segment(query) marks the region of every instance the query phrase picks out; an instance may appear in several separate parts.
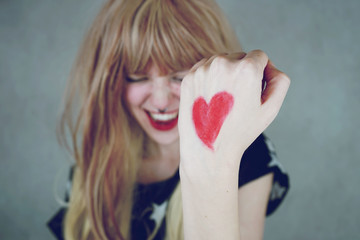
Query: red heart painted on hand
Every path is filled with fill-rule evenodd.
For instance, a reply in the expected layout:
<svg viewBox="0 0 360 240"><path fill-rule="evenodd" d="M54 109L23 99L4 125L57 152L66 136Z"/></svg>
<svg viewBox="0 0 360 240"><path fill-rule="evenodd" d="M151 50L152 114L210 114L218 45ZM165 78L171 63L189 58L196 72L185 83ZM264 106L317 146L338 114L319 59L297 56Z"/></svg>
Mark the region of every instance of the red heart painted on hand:
<svg viewBox="0 0 360 240"><path fill-rule="evenodd" d="M197 134L203 143L211 149L213 150L213 144L217 137L225 119L232 108L234 101L232 95L226 92L219 92L213 96L208 105L203 97L198 97L195 101L193 107L193 119L196 131Z"/></svg>

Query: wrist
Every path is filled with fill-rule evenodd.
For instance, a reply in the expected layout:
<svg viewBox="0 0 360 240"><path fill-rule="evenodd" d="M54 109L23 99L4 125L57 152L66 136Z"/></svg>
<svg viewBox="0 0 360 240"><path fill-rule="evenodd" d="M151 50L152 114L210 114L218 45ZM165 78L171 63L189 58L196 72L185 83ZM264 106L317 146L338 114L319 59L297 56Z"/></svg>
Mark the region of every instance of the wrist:
<svg viewBox="0 0 360 240"><path fill-rule="evenodd" d="M198 192L202 192L202 194L209 196L215 194L221 194L233 192L237 192L238 188L238 181L239 167L233 168L223 167L225 166L217 167L210 167L205 164L200 170L195 167L187 166L185 167L180 161L179 171L181 184L185 189L185 190L194 194Z"/></svg>
<svg viewBox="0 0 360 240"><path fill-rule="evenodd" d="M237 174L222 172L215 173L214 175L206 175L208 174L194 176L190 175L180 167L180 173L182 197L184 220L185 237L189 239L220 239L221 236L231 234L228 236L237 236L233 239L239 239L238 234L239 219L238 210L238 187ZM196 225L196 231L193 230ZM222 229L222 231L218 231L218 229Z"/></svg>

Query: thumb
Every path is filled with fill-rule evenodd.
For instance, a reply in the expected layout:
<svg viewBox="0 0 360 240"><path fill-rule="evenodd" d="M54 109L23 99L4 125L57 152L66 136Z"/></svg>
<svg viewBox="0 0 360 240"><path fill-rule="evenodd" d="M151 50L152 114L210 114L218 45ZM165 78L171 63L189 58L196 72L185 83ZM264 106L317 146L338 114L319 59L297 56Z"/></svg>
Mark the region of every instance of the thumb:
<svg viewBox="0 0 360 240"><path fill-rule="evenodd" d="M265 89L264 89L261 97L262 99L262 103L263 107L271 113L274 119L280 109L290 85L290 79L287 75L276 68L270 60L269 61L264 71Z"/></svg>

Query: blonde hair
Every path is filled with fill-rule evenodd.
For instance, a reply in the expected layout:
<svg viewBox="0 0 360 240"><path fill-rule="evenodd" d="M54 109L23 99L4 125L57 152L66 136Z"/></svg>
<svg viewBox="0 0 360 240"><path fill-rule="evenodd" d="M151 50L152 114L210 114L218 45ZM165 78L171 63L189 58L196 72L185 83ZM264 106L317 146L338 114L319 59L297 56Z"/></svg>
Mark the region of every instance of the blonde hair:
<svg viewBox="0 0 360 240"><path fill-rule="evenodd" d="M109 0L104 5L91 27L83 43L71 73L65 97L64 109L58 129L61 142L71 151L76 162L73 184L69 205L65 220L65 239L130 239L130 226L134 187L136 183L139 166L144 156L151 154L151 142L127 110L123 96L126 74L136 72L145 72L150 64L156 64L163 73L187 69L203 58L222 53L240 51L241 48L233 32L216 3L210 0ZM182 213L180 188L178 185L170 200L166 218L167 224L166 235L167 239L182 239ZM71 148L67 142L68 133L71 138Z"/></svg>

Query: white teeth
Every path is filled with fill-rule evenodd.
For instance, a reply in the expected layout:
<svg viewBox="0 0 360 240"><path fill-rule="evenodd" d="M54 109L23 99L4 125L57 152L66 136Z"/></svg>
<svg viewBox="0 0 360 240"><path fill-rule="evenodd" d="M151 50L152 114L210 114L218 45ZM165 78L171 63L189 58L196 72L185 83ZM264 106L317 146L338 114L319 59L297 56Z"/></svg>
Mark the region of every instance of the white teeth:
<svg viewBox="0 0 360 240"><path fill-rule="evenodd" d="M176 113L167 114L151 113L150 114L151 118L152 118L156 121L167 121L172 120L176 118L178 114L178 112L174 112Z"/></svg>

